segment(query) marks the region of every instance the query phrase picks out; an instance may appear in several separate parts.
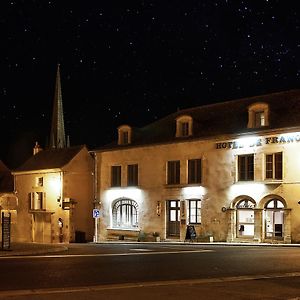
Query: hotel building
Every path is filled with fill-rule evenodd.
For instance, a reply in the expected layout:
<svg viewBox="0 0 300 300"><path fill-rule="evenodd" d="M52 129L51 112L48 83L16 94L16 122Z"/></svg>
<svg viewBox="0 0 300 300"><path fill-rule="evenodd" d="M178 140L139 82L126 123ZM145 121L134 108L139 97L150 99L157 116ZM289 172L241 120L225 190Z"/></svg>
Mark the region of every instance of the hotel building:
<svg viewBox="0 0 300 300"><path fill-rule="evenodd" d="M188 224L195 228L198 240L241 242L300 243L300 90L292 90L284 92L276 93L192 108L178 111L142 128L133 128L129 125L123 125L118 128L118 140L100 149L93 150L96 167L97 206L102 211L97 226L97 240L128 238L143 240L151 240L152 236L159 235L162 240L176 240L185 241Z"/></svg>

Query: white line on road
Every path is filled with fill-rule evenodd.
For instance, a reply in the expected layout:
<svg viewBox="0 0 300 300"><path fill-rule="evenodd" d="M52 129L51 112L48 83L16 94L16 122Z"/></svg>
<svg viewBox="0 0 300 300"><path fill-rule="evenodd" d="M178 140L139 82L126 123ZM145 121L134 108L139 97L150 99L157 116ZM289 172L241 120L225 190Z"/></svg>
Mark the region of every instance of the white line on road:
<svg viewBox="0 0 300 300"><path fill-rule="evenodd" d="M192 250L172 251L168 251L148 252L126 253L117 253L95 254L75 254L53 255L43 255L35 256L37 255L19 256L4 256L0 257L0 260L7 259L26 259L53 258L64 258L85 257L99 257L120 256L125 256L146 255L154 255L175 254L186 254L197 253L216 252L213 250L209 250L203 249L201 250Z"/></svg>
<svg viewBox="0 0 300 300"><path fill-rule="evenodd" d="M8 297L17 296L43 295L50 294L59 294L81 292L92 292L109 290L128 289L132 289L148 287L156 287L186 285L195 285L212 283L233 282L244 281L248 281L260 279L274 279L279 278L300 277L300 272L294 272L292 273L281 273L257 275L250 275L230 277L211 278L197 279L179 280L165 281L147 282L133 283L117 284L113 284L90 286L69 287L59 288L38 289L22 290L14 290L0 291L0 298L4 298Z"/></svg>

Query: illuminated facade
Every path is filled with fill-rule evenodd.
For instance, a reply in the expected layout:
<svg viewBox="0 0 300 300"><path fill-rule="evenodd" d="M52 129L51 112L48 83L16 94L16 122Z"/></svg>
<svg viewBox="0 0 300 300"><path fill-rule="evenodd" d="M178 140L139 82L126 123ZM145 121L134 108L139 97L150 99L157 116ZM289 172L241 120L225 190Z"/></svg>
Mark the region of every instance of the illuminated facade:
<svg viewBox="0 0 300 300"><path fill-rule="evenodd" d="M30 158L21 166L13 172L15 184L15 192L18 200L17 219L17 226L13 233L15 241L28 242L54 243L65 242L81 242L93 240L93 224L92 215L94 190L93 185L94 164L93 159L85 146L76 146L67 148L40 150L35 149L35 154Z"/></svg>
<svg viewBox="0 0 300 300"><path fill-rule="evenodd" d="M97 175L96 183L101 217L98 224L98 240L124 238L147 239L157 232L162 240L174 239L185 241L187 225L194 225L199 240L238 242L265 242L296 243L300 242L300 105L300 90L293 90L285 92L264 95L179 111L140 129L134 129L127 125L119 127L119 136L118 141L95 151Z"/></svg>

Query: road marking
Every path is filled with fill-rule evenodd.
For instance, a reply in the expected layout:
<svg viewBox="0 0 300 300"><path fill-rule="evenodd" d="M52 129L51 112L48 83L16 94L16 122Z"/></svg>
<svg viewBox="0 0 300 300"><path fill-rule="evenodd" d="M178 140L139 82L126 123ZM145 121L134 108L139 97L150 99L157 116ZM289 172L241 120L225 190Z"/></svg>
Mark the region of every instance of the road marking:
<svg viewBox="0 0 300 300"><path fill-rule="evenodd" d="M294 272L292 273L276 273L272 274L252 275L239 276L231 277L209 278L200 279L178 280L167 281L145 282L133 283L117 284L113 284L90 286L69 287L59 288L32 289L24 290L14 290L0 291L0 298L12 296L25 296L34 295L57 294L85 292L93 292L109 290L128 289L132 289L150 287L157 287L181 285L194 285L214 283L234 282L243 281L248 281L260 279L275 279L279 278L300 277L300 272Z"/></svg>
<svg viewBox="0 0 300 300"><path fill-rule="evenodd" d="M136 251L139 252L137 251L144 252L150 252L155 250L149 249L145 249L135 248L133 249L129 249L129 251Z"/></svg>
<svg viewBox="0 0 300 300"><path fill-rule="evenodd" d="M29 259L50 258L64 258L85 257L101 257L120 256L124 256L145 255L154 255L175 254L184 254L199 253L216 252L213 250L209 250L203 249L201 250L193 250L171 251L164 251L152 252L122 253L118 253L96 254L64 254L58 255L52 254L54 255L43 255L35 256L37 255L19 256L4 256L0 257L0 260L7 259Z"/></svg>

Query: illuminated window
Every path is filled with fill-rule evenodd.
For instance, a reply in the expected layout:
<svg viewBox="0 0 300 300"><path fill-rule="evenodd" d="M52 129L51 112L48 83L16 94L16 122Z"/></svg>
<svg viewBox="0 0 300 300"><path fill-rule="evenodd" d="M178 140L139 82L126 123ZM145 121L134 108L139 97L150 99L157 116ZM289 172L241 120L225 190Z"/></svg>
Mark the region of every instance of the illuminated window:
<svg viewBox="0 0 300 300"><path fill-rule="evenodd" d="M236 206L237 210L237 236L240 237L253 237L254 235L254 212L253 208L255 207L255 203L251 200L246 199L238 202Z"/></svg>
<svg viewBox="0 0 300 300"><path fill-rule="evenodd" d="M113 227L116 228L122 228L126 229L137 228L138 226L138 207L137 203L133 200L129 199L122 199L117 201L116 201L113 206L112 212L113 220Z"/></svg>
<svg viewBox="0 0 300 300"><path fill-rule="evenodd" d="M185 115L178 117L176 120L176 137L187 137L192 135L192 126L193 122L192 117L191 117L187 115Z"/></svg>
<svg viewBox="0 0 300 300"><path fill-rule="evenodd" d="M131 143L131 139L132 131L131 127L127 125L123 125L118 128L118 144L121 145L127 145Z"/></svg>
<svg viewBox="0 0 300 300"><path fill-rule="evenodd" d="M29 209L32 210L43 210L44 208L44 193L42 192L31 192L33 193L29 193Z"/></svg>
<svg viewBox="0 0 300 300"><path fill-rule="evenodd" d="M249 181L254 180L254 154L249 154L251 155L242 155L238 156L238 180L241 181Z"/></svg>
<svg viewBox="0 0 300 300"><path fill-rule="evenodd" d="M266 238L278 239L282 239L283 238L284 224L284 205L282 201L275 199L273 199L266 203L264 212L265 218L266 234Z"/></svg>
<svg viewBox="0 0 300 300"><path fill-rule="evenodd" d="M180 182L180 161L168 161L167 166L167 184L179 184Z"/></svg>
<svg viewBox="0 0 300 300"><path fill-rule="evenodd" d="M188 183L191 184L201 183L201 159L191 159L193 160L188 160Z"/></svg>
<svg viewBox="0 0 300 300"><path fill-rule="evenodd" d="M36 186L42 187L43 185L43 177L37 177L36 180Z"/></svg>
<svg viewBox="0 0 300 300"><path fill-rule="evenodd" d="M267 153L265 157L266 159L266 179L274 179L281 180L282 178L282 152L278 152L278 153L268 154Z"/></svg>
<svg viewBox="0 0 300 300"><path fill-rule="evenodd" d="M132 165L128 165L127 174L127 185L130 186L137 186L138 184L138 164L134 164Z"/></svg>
<svg viewBox="0 0 300 300"><path fill-rule="evenodd" d="M200 224L201 222L201 200L197 199L191 199L193 200L188 200L188 216L189 224Z"/></svg>
<svg viewBox="0 0 300 300"><path fill-rule="evenodd" d="M248 128L258 128L266 126L270 125L269 124L269 108L268 104L264 103L254 103L248 107Z"/></svg>
<svg viewBox="0 0 300 300"><path fill-rule="evenodd" d="M112 166L111 169L111 186L114 187L120 187L121 185L121 166Z"/></svg>

